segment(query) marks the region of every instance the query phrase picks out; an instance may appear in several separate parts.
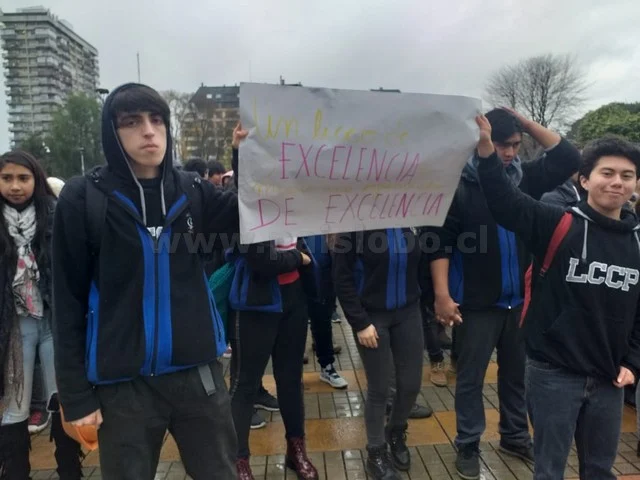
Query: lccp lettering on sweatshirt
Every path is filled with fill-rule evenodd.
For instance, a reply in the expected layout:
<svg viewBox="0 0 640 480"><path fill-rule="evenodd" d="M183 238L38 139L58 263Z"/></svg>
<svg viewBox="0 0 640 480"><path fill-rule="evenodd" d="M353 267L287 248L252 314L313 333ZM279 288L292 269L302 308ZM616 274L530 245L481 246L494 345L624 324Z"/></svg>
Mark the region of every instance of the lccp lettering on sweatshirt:
<svg viewBox="0 0 640 480"><path fill-rule="evenodd" d="M578 283L594 285L598 285L605 284L608 288L615 289L619 289L626 292L629 291L629 287L638 284L640 277L640 272L636 269L629 268L616 265L608 265L604 263L593 261L587 267L579 268L585 273L577 273L578 268L582 266L580 260L572 257L570 260L569 269L566 277L566 281L572 283Z"/></svg>

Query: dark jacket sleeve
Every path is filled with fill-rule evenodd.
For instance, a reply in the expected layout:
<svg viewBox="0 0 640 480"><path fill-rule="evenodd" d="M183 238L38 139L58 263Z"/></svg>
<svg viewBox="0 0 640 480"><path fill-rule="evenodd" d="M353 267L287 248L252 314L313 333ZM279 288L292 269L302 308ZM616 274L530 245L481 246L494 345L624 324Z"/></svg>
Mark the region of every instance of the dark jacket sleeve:
<svg viewBox="0 0 640 480"><path fill-rule="evenodd" d="M86 375L85 363L88 293L91 280L92 257L88 247L85 225L85 207L84 178L71 179L61 193L55 212L52 241L53 303L53 332L55 365L60 401L64 409L66 419L71 421L80 419L99 409L99 404L93 388Z"/></svg>
<svg viewBox="0 0 640 480"><path fill-rule="evenodd" d="M277 251L273 241L268 241L249 245L242 246L246 251L245 257L249 265L253 271L264 276L274 276L285 273L291 272L302 266L302 256L300 251L296 249L284 251Z"/></svg>
<svg viewBox="0 0 640 480"><path fill-rule="evenodd" d="M224 190L217 188L206 180L200 183L203 194L203 210L204 224L203 229L205 234L217 234L216 246L226 248L233 246L234 242L238 240L239 230L239 219L238 196L236 191Z"/></svg>
<svg viewBox="0 0 640 480"><path fill-rule="evenodd" d="M563 183L580 168L581 162L581 157L579 151L569 142L566 139L562 138L559 144L543 154L542 157L532 162L523 163L523 183L526 187L527 193L536 200L540 199L543 194L551 191Z"/></svg>
<svg viewBox="0 0 640 480"><path fill-rule="evenodd" d="M622 358L621 366L626 367L634 373L635 379L637 382L640 377L640 300L636 309L636 316L634 325L629 340L629 349L623 360Z"/></svg>
<svg viewBox="0 0 640 480"><path fill-rule="evenodd" d="M333 256L332 269L335 291L348 322L356 332L360 331L371 325L368 315L361 303L356 286L354 273L357 254L356 239L357 233L342 233L336 235Z"/></svg>
<svg viewBox="0 0 640 480"><path fill-rule="evenodd" d="M425 247L435 250L429 256L429 260L432 261L450 257L457 244L458 238L462 231L463 219L463 210L464 206L462 200L464 185L461 181L456 191L444 223L442 227L425 227L423 235L431 243Z"/></svg>
<svg viewBox="0 0 640 480"><path fill-rule="evenodd" d="M505 228L519 235L530 250L536 257L543 257L554 230L564 213L563 209L554 205L545 204L524 193L511 182L496 152L488 158L480 159L478 171L480 182L490 211L496 222Z"/></svg>

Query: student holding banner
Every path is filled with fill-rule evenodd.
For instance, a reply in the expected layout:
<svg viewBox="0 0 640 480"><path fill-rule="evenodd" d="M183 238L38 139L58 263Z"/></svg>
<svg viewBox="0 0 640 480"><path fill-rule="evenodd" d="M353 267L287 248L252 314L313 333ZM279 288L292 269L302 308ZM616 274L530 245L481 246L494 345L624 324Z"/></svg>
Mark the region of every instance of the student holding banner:
<svg viewBox="0 0 640 480"><path fill-rule="evenodd" d="M491 123L479 116L480 140L478 144L479 176L492 215L501 225L517 233L534 255L535 288L524 320L527 351L526 379L527 401L535 435L535 480L562 479L572 442L575 438L581 479L616 479L611 470L616 457L623 411L623 387L634 384L640 370L640 318L637 313L640 297L640 240L636 216L623 208L633 193L640 169L640 150L628 142L615 138L596 140L583 151L584 163L580 171L580 184L587 193L587 198L569 211L537 201L524 194L509 181L491 142Z"/></svg>
<svg viewBox="0 0 640 480"><path fill-rule="evenodd" d="M458 451L456 466L459 476L465 479L474 479L479 477L479 443L486 426L482 392L485 374L493 352L497 347L498 375L498 393L500 404L500 451L533 463L533 448L528 426L524 384L525 352L523 335L518 326L523 300L524 271L530 263L530 253L522 241L512 232L497 224L488 207L478 179L478 157L474 154L467 163L443 227L431 229L439 238L439 250L432 255L431 268L434 282L436 319L447 324L459 324L456 335L457 375L455 400L457 431L455 442ZM485 115L492 127L491 139L509 181L521 191L536 199L566 181L580 166L580 153L567 141L548 129L513 112L496 108ZM518 155L524 131L546 149L544 156L536 161L523 163Z"/></svg>
<svg viewBox="0 0 640 480"><path fill-rule="evenodd" d="M364 366L368 384L368 393L365 406L365 419L368 455L366 468L370 477L377 480L393 480L402 478L397 470L409 471L411 459L406 443L407 422L421 387L423 354L423 341L418 280L418 268L421 252L417 237L409 227L336 234L333 269L335 289L346 317L353 330ZM396 381L396 394L388 423L385 429L385 409L392 372L395 367ZM386 445L390 447L391 459Z"/></svg>
<svg viewBox="0 0 640 480"><path fill-rule="evenodd" d="M280 410L285 425L287 448L285 459L287 467L294 470L300 480L315 480L319 478L317 470L308 458L306 450L302 377L304 352L308 325L306 294L303 285L303 266L311 265L312 261L303 239L285 235L281 239L241 246L243 251L234 258L235 272L229 299L232 308L238 312L234 322L236 345L232 354L237 356L237 371L230 391L233 419L237 434L238 446L236 466L238 480L254 480L249 461L249 437L251 418L261 379L270 357L272 358ZM239 124L234 131L234 159L238 159L239 142L249 133Z"/></svg>

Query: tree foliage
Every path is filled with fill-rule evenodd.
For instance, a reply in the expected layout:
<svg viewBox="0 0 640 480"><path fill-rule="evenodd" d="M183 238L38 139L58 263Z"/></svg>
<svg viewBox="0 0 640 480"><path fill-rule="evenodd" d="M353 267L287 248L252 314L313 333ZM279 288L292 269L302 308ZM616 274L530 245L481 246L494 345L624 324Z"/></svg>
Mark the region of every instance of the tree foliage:
<svg viewBox="0 0 640 480"><path fill-rule="evenodd" d="M603 106L588 113L573 124L567 136L581 145L606 135L614 135L622 137L630 141L640 143L640 103L621 103L615 102Z"/></svg>
<svg viewBox="0 0 640 480"><path fill-rule="evenodd" d="M101 144L101 105L96 97L90 96L83 93L76 93L69 96L63 106L54 113L50 135L43 140L48 151L45 164L49 175L60 177L65 179L75 175L81 174L81 159L84 155L85 171L104 162Z"/></svg>

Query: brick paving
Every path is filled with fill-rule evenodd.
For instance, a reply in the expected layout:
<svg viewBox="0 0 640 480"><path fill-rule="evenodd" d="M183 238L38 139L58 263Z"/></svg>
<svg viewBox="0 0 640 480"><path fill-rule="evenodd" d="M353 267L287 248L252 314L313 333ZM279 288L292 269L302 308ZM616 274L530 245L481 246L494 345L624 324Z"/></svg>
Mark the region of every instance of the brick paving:
<svg viewBox="0 0 640 480"><path fill-rule="evenodd" d="M358 480L367 478L364 466L364 398L366 394L366 380L349 327L345 322L334 325L334 341L343 348L343 353L336 356L336 367L351 382L347 391L337 391L317 381L318 365L314 360L310 334L308 340L309 365L305 365L305 403L310 456L320 473L320 478L330 480ZM409 435L412 457L412 469L402 477L413 480L433 480L458 479L454 466L455 450L451 443L455 434L454 398L456 385L452 376L448 387L438 388L428 383L428 360L425 356L425 379L419 401L429 403L435 411L434 416L428 420L411 421ZM496 370L494 363L488 371L484 391L484 400L487 418L487 431L481 444L482 478L499 480L532 479L532 468L522 461L498 452ZM251 432L251 445L254 455L250 460L256 480L296 479L295 475L284 466L283 426L279 413L260 412L269 422L266 428ZM622 436L615 465L615 473L628 479L640 478L640 458L636 456L635 411L625 406ZM56 478L51 448L46 431L34 438L32 456L33 480ZM188 478L171 441L167 439L155 479L183 480ZM96 454L92 453L85 460L85 478L98 480L101 476ZM575 448L568 461L564 478L578 478ZM275 392L269 365L265 378L265 384L270 391ZM314 434L325 438L312 438Z"/></svg>

